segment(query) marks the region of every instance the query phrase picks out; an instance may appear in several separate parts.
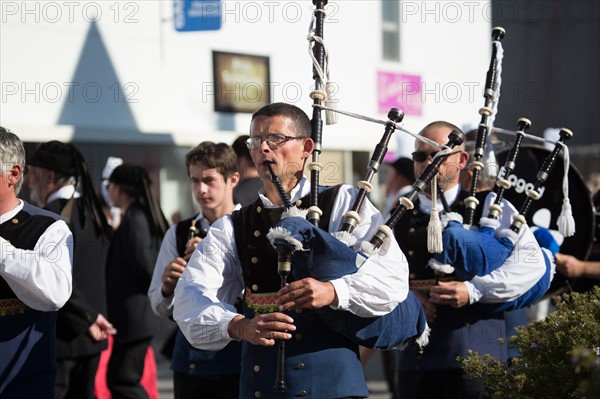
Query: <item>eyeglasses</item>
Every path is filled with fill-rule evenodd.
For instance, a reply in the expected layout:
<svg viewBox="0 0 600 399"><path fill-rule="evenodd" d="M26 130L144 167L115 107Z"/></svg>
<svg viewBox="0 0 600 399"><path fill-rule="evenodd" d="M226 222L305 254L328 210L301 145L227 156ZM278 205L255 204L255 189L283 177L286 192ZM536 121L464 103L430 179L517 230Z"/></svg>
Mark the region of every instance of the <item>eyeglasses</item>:
<svg viewBox="0 0 600 399"><path fill-rule="evenodd" d="M278 134L270 134L264 137L260 136L253 136L246 140L246 146L250 149L257 148L261 145L263 141L266 141L268 146L271 148L275 148L282 145L291 140L301 140L306 138L304 137L297 137Z"/></svg>
<svg viewBox="0 0 600 399"><path fill-rule="evenodd" d="M426 161L429 156L432 159L437 155L439 151L437 151L429 153L422 151L416 151L412 153L412 158L414 162L422 162ZM458 153L462 151L460 150L456 150L458 151L451 152L446 155L450 156Z"/></svg>

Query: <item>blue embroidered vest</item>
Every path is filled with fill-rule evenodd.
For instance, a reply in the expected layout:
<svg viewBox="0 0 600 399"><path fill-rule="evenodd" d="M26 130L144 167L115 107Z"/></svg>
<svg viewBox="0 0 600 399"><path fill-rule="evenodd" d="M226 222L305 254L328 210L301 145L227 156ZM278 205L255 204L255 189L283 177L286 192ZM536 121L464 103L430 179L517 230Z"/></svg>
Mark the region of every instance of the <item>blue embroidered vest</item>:
<svg viewBox="0 0 600 399"><path fill-rule="evenodd" d="M323 398L367 397L368 393L361 364L359 358L357 345L340 335L328 329L314 311L306 309L300 312L286 312L294 321L296 328L291 339L286 342L285 381L289 390L284 394L272 392L276 377L276 356L279 346L267 347L243 343L240 397L247 398L291 398L300 397ZM232 214L239 258L242 263L245 286L244 316L251 318L257 313L272 312L278 310L273 299L281 284L277 269L277 254L266 237L269 228L279 220L282 208L266 209L262 207L262 202L258 201ZM331 211L339 186L332 189L321 191L319 203L324 214L321 218L321 228L327 230ZM306 208L310 205L306 196L295 204L300 208Z"/></svg>

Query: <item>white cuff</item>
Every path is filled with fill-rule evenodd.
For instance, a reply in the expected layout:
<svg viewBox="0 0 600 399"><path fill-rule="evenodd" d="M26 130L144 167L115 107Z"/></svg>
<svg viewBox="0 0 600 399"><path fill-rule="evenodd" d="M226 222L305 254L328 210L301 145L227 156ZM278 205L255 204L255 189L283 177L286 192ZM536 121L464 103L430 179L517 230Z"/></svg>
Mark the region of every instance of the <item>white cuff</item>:
<svg viewBox="0 0 600 399"><path fill-rule="evenodd" d="M478 290L476 286L472 283L468 281L463 282L467 288L469 295L469 304L472 304L477 302L481 299L482 295L481 291Z"/></svg>
<svg viewBox="0 0 600 399"><path fill-rule="evenodd" d="M337 279L329 281L334 287L335 293L337 294L338 302L338 306L332 305L329 306L333 309L338 309L347 310L349 307L349 289L346 283L342 278Z"/></svg>
<svg viewBox="0 0 600 399"><path fill-rule="evenodd" d="M229 313L224 314L220 324L220 329L222 338L227 340L229 341L236 340L230 336L227 330L229 324L236 316L241 315L236 313L231 312L227 312Z"/></svg>

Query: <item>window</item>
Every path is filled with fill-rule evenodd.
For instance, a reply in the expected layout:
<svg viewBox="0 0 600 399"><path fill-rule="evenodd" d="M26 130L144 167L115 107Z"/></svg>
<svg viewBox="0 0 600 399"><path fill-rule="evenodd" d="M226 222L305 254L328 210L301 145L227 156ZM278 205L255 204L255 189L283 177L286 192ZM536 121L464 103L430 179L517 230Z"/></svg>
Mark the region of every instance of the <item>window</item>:
<svg viewBox="0 0 600 399"><path fill-rule="evenodd" d="M399 0L382 0L382 51L383 59L389 61L400 61L400 21Z"/></svg>

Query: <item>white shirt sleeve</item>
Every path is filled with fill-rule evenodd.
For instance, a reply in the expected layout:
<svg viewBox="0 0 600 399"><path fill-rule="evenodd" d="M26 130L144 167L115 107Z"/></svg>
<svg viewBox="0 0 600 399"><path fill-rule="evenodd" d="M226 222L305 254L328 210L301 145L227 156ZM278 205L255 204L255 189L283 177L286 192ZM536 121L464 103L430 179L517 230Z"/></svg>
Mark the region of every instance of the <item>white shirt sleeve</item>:
<svg viewBox="0 0 600 399"><path fill-rule="evenodd" d="M483 303L497 303L515 300L532 288L545 273L546 267L543 252L529 226L524 226L509 258L497 269L487 275L474 278L466 283L470 293L470 303L478 300ZM512 222L512 217L519 212L507 201L503 199L502 204L503 211L500 221L500 226L496 233L503 229L509 228ZM495 194L491 192L486 199L484 209L488 209L489 204L494 200Z"/></svg>
<svg viewBox="0 0 600 399"><path fill-rule="evenodd" d="M388 313L407 297L409 289L409 271L407 259L402 252L396 240L392 237L384 242L381 248L364 262L357 272L332 281L338 296L338 309L344 309L362 317L380 316ZM360 248L361 241L368 241L377 232L377 228L385 222L381 214L367 198L360 212L361 221L352 234L358 239L355 247ZM331 214L329 230L333 232L339 231L343 218L343 214L352 208L357 190L348 185L343 185L340 189Z"/></svg>
<svg viewBox="0 0 600 399"><path fill-rule="evenodd" d="M163 239L156 262L151 282L149 287L148 294L154 313L160 316L169 318L172 314L174 293L165 298L161 292L162 282L162 275L165 268L170 262L179 256L177 251L176 236L176 225L172 225L168 230Z"/></svg>
<svg viewBox="0 0 600 399"><path fill-rule="evenodd" d="M227 332L227 327L230 321L238 314L235 309L234 304L237 298L242 296L244 286L241 265L237 254L231 217L227 215L219 219L211 225L207 236L198 244L183 273L175 289L175 295L173 316L188 341L195 347L206 350L219 350L226 346L232 339Z"/></svg>
<svg viewBox="0 0 600 399"><path fill-rule="evenodd" d="M44 233L38 240L33 250L27 250L16 248L5 239L0 236L0 274L21 301L31 308L41 311L55 311L61 308L71 296L72 288L73 237L66 223L61 220L56 220Z"/></svg>

